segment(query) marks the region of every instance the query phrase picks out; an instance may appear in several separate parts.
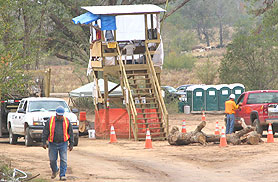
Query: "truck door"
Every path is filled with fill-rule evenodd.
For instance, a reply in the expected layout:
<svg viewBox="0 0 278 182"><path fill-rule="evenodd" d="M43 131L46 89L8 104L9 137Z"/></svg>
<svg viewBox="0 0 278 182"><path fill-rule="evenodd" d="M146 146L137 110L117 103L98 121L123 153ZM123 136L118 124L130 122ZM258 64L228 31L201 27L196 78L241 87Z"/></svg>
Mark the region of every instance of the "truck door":
<svg viewBox="0 0 278 182"><path fill-rule="evenodd" d="M27 107L27 101L23 100L22 100L18 108L18 110L21 109L23 109L25 112L25 113L20 113L17 111L17 112L14 117L15 117L14 122L15 120L15 131L18 133L24 134L24 121L26 111Z"/></svg>
<svg viewBox="0 0 278 182"><path fill-rule="evenodd" d="M238 121L241 119L239 118L244 118L245 120L244 111L244 106L239 106L239 107L236 111L235 116L235 120ZM237 104L242 104L244 99L245 94L242 94L237 100L236 104L239 105Z"/></svg>
<svg viewBox="0 0 278 182"><path fill-rule="evenodd" d="M19 132L23 134L25 133L24 130L24 124L27 108L27 103L29 102L25 101L23 107L23 109L25 113L18 113L18 120L19 128Z"/></svg>

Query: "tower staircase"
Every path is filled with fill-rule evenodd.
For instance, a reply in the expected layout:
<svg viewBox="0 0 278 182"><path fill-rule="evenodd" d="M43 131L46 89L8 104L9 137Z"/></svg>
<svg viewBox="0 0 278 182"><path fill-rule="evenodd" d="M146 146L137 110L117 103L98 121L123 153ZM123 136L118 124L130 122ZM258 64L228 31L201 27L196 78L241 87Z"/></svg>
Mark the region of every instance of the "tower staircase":
<svg viewBox="0 0 278 182"><path fill-rule="evenodd" d="M146 64L134 64L130 65L126 64L126 60L122 60L122 56L118 45L117 44L118 59L118 63L120 67L119 76L121 81L121 85L123 90L125 103L129 116L130 121L130 125L132 129L131 133L135 140L145 140L146 132L147 128L150 128L152 140L165 140L167 137L169 132L168 125L168 115L161 92L160 86L151 57L149 50L147 50L145 55L146 59Z"/></svg>

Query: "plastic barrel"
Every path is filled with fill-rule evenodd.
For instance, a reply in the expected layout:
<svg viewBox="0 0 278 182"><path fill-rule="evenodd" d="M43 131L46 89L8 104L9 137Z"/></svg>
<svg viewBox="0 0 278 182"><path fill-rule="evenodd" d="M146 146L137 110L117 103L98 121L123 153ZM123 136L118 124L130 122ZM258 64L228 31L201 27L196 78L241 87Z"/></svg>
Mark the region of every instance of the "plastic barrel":
<svg viewBox="0 0 278 182"><path fill-rule="evenodd" d="M86 121L86 112L80 112L79 115L79 120L82 121Z"/></svg>

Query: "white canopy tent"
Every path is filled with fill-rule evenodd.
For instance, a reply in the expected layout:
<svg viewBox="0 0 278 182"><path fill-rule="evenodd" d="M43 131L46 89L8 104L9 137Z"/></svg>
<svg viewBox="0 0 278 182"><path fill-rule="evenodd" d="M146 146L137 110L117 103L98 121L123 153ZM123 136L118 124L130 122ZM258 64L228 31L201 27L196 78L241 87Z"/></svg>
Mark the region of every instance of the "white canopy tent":
<svg viewBox="0 0 278 182"><path fill-rule="evenodd" d="M90 82L92 83L89 83L69 92L69 96L72 97L93 97L93 92L95 92L95 86L94 82ZM121 86L119 86L108 95L111 96L117 96L122 95L122 93ZM99 87L102 94L104 93L104 81L103 79L99 79L98 82ZM108 81L108 90L110 90L117 86L118 84Z"/></svg>

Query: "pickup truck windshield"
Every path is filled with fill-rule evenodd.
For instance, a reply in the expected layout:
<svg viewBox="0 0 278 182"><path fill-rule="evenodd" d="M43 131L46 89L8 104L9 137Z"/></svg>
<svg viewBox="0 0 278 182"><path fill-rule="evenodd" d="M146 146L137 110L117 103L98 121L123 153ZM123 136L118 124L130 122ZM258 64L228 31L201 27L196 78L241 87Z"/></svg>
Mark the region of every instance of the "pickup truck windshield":
<svg viewBox="0 0 278 182"><path fill-rule="evenodd" d="M64 101L30 101L29 103L28 110L29 112L46 111L55 111L58 106L60 106L64 107L65 111L65 112L69 112L70 111L67 105Z"/></svg>
<svg viewBox="0 0 278 182"><path fill-rule="evenodd" d="M254 104L271 103L278 103L278 92L263 92L261 93L250 93L248 98L247 100L247 104Z"/></svg>

